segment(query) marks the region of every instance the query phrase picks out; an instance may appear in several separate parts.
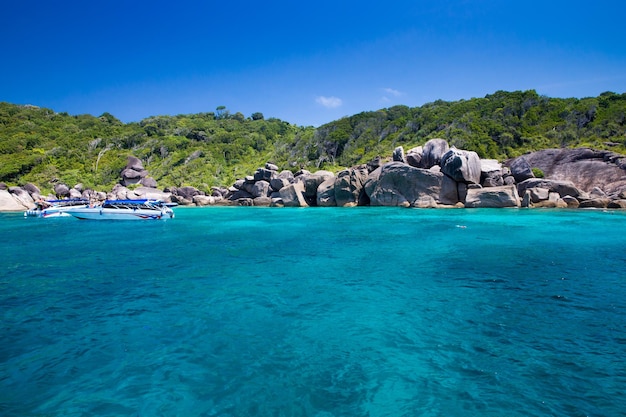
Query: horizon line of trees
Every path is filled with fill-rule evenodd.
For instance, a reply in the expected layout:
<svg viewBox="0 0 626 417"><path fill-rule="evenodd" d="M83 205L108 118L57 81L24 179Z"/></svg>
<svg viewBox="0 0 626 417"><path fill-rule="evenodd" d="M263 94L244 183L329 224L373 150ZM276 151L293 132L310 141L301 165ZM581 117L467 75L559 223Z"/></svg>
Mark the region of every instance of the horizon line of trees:
<svg viewBox="0 0 626 417"><path fill-rule="evenodd" d="M218 106L214 112L171 116L153 116L137 122L125 123L106 112L97 117L90 115L71 115L33 106L0 102L0 181L20 185L31 182L45 188L59 181L71 185L81 182L90 188L109 187L116 183L129 155L139 157L160 187L190 185L206 190L215 185L229 185L270 161L284 169L324 169L335 171L369 161L377 156L389 156L396 146L408 148L422 144L434 137L443 138L458 148L476 151L480 157L504 160L530 151L554 147L592 147L626 154L626 93L604 92L597 97L564 99L540 96L534 90L509 92L499 91L481 98L453 101L438 100L418 107L399 105L344 117L316 128L299 126L274 118L265 119L262 113L256 112L247 118L240 112L231 113L225 106Z"/></svg>

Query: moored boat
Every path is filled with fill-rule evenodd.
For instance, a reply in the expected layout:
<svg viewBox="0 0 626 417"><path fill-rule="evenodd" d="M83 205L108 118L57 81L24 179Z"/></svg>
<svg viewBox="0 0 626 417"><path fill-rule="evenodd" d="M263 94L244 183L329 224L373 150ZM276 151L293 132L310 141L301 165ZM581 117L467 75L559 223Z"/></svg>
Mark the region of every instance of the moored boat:
<svg viewBox="0 0 626 417"><path fill-rule="evenodd" d="M59 217L70 217L70 215L67 211L74 208L83 208L88 207L88 200L84 199L64 199L62 200L39 200L35 202L36 206L32 210L27 210L24 214L25 217L40 217L44 218Z"/></svg>
<svg viewBox="0 0 626 417"><path fill-rule="evenodd" d="M94 220L161 220L174 218L174 211L170 208L176 204L166 203L160 200L142 199L140 200L106 200L100 205L75 208L68 210L67 213L79 219Z"/></svg>

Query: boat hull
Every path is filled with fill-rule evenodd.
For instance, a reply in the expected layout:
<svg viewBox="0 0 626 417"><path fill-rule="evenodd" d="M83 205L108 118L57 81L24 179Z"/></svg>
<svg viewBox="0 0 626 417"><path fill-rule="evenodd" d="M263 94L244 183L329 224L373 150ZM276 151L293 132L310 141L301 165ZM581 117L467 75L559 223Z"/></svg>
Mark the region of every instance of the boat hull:
<svg viewBox="0 0 626 417"><path fill-rule="evenodd" d="M173 218L174 214L172 210L168 208L163 208L159 210L145 209L138 208L136 209L117 209L97 207L88 207L84 208L76 208L68 210L67 213L79 219L86 220L163 220Z"/></svg>
<svg viewBox="0 0 626 417"><path fill-rule="evenodd" d="M71 217L71 214L68 213L68 210L78 209L83 208L87 208L87 205L81 205L83 206L59 207L51 207L43 209L37 209L29 210L24 213L25 217L39 217L43 218L66 217Z"/></svg>

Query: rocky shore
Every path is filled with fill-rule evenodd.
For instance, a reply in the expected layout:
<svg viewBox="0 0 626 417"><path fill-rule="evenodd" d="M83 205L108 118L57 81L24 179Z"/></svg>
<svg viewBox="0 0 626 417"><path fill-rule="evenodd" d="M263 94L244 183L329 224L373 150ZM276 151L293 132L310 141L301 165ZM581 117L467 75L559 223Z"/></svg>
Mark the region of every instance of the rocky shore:
<svg viewBox="0 0 626 417"><path fill-rule="evenodd" d="M502 163L495 160L480 159L475 152L451 148L444 139L431 139L424 145L406 151L401 147L396 148L390 158L377 158L366 164L352 167L335 174L328 171L279 171L276 165L269 163L229 187L212 187L210 195L193 187L171 187L160 190L137 158L130 157L119 182L109 193L85 189L80 184L70 188L64 184L55 184L55 196L43 196L35 184L27 184L22 187L8 187L0 182L0 211L22 211L32 208L38 198L85 198L90 200L155 198L184 205L202 206L223 205L289 207L311 207L393 206L424 208L485 207L626 208L626 156L607 151L592 150L587 148L569 149L549 149L530 153Z"/></svg>

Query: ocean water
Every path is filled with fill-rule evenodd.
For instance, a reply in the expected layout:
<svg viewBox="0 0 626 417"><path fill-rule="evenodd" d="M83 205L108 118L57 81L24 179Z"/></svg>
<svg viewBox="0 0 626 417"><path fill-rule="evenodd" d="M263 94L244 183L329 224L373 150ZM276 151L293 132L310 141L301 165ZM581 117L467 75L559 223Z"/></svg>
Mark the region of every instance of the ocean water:
<svg viewBox="0 0 626 417"><path fill-rule="evenodd" d="M72 218L36 219L14 214L0 214L0 416L429 416L626 416L626 211L478 209L444 210L381 208L324 209L215 208L177 208L174 220L151 222L90 222Z"/></svg>

